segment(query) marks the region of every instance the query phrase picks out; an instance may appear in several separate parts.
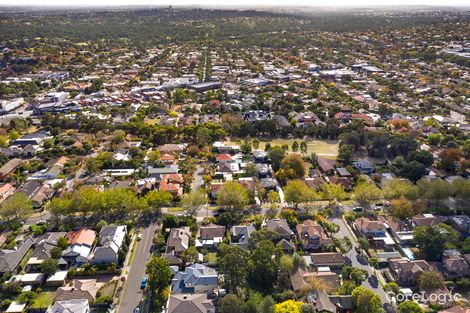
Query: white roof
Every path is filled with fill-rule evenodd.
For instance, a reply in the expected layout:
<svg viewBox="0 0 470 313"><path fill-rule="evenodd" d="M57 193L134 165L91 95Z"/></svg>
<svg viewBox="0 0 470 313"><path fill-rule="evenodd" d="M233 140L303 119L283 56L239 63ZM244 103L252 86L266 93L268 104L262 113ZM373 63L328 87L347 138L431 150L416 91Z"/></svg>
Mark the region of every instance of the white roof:
<svg viewBox="0 0 470 313"><path fill-rule="evenodd" d="M10 305L6 311L7 313L10 312L17 313L23 312L26 306L26 303L19 303L15 301L13 301Z"/></svg>
<svg viewBox="0 0 470 313"><path fill-rule="evenodd" d="M21 279L22 282L33 282L40 281L44 278L44 274L42 273L27 273L23 275Z"/></svg>
<svg viewBox="0 0 470 313"><path fill-rule="evenodd" d="M53 281L63 281L67 277L68 271L59 271L55 273L47 279L48 282Z"/></svg>

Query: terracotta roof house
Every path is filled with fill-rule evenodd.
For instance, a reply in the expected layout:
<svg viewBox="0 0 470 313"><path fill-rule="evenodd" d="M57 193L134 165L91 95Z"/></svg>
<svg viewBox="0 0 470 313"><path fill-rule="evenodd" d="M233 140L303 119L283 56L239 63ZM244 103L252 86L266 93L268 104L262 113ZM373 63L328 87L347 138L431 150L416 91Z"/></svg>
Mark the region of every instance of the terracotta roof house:
<svg viewBox="0 0 470 313"><path fill-rule="evenodd" d="M171 165L179 163L178 162L178 161L174 155L165 153L167 154L165 154L161 155L160 160L163 164L167 165Z"/></svg>
<svg viewBox="0 0 470 313"><path fill-rule="evenodd" d="M16 189L14 186L8 183L7 183L0 187L0 203L1 203L7 199L9 197L15 193Z"/></svg>
<svg viewBox="0 0 470 313"><path fill-rule="evenodd" d="M366 237L374 237L383 235L386 231L386 228L381 221L372 220L366 217L361 217L357 219L356 219L354 223L355 228L362 234Z"/></svg>
<svg viewBox="0 0 470 313"><path fill-rule="evenodd" d="M333 160L331 160L321 156L319 156L318 155L317 160L319 167L323 173L328 174L333 174L335 170L334 166L336 162Z"/></svg>
<svg viewBox="0 0 470 313"><path fill-rule="evenodd" d="M390 271L394 276L397 283L401 286L414 286L417 284L419 276L426 271L432 271L433 267L428 263L424 260L417 260L411 261L407 259L390 259L389 262Z"/></svg>
<svg viewBox="0 0 470 313"><path fill-rule="evenodd" d="M162 179L160 183L159 190L163 191L167 191L171 193L175 199L181 198L182 194L183 196L182 178L180 174L167 174L162 176Z"/></svg>
<svg viewBox="0 0 470 313"><path fill-rule="evenodd" d="M210 224L205 226L201 226L198 231L198 234L196 240L196 247L202 246L205 247L215 247L219 245L223 241L225 234L225 226L222 226L214 224Z"/></svg>
<svg viewBox="0 0 470 313"><path fill-rule="evenodd" d="M293 232L290 228L285 219L274 219L270 220L266 220L266 227L267 228L277 233L281 238L290 239L293 234Z"/></svg>
<svg viewBox="0 0 470 313"><path fill-rule="evenodd" d="M304 250L318 250L327 245L332 244L332 239L328 237L326 233L320 225L310 219L305 221L301 224L296 225L296 233L298 238L301 243Z"/></svg>
<svg viewBox="0 0 470 313"><path fill-rule="evenodd" d="M207 294L179 294L171 295L169 298L167 307L168 307L167 313L215 313L215 307L212 300L207 299Z"/></svg>
<svg viewBox="0 0 470 313"><path fill-rule="evenodd" d="M468 262L466 258L461 255L457 250L445 250L443 254L444 258L443 260L444 274L445 277L451 279L456 279L462 277L470 276L470 267Z"/></svg>
<svg viewBox="0 0 470 313"><path fill-rule="evenodd" d="M228 154L220 154L216 156L216 161L220 163L221 162L232 162L232 157Z"/></svg>
<svg viewBox="0 0 470 313"><path fill-rule="evenodd" d="M173 253L178 256L188 248L190 244L191 234L190 228L186 226L187 227L176 228L172 228L168 237L167 241L166 254Z"/></svg>
<svg viewBox="0 0 470 313"><path fill-rule="evenodd" d="M85 299L90 302L92 302L95 300L97 292L99 288L96 283L96 279L89 279L85 280L74 280L71 286L69 285L62 287L58 288L54 298L55 301L63 301L72 300Z"/></svg>
<svg viewBox="0 0 470 313"><path fill-rule="evenodd" d="M89 229L83 228L76 231L71 231L65 236L70 246L65 250L63 252L63 257L69 265L78 264L82 264L88 261L88 257L90 254L93 243L96 237L95 232Z"/></svg>
<svg viewBox="0 0 470 313"><path fill-rule="evenodd" d="M432 226L437 225L445 221L445 218L440 216L435 216L432 214L426 213L428 214L420 214L413 217L412 220L414 226Z"/></svg>
<svg viewBox="0 0 470 313"><path fill-rule="evenodd" d="M185 151L187 145L185 144L165 144L160 146L159 145L158 149L161 153L162 154L179 154Z"/></svg>

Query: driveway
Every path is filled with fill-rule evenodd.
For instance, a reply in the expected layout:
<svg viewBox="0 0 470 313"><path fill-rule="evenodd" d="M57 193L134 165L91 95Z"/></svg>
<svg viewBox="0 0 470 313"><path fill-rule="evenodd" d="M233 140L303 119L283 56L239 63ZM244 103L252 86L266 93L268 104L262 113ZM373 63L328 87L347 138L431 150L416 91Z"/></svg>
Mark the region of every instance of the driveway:
<svg viewBox="0 0 470 313"><path fill-rule="evenodd" d="M142 300L143 294L140 289L140 285L142 278L145 274L146 264L150 258L151 254L150 248L151 250L152 243L157 226L155 224L141 229L142 239L136 244L134 255L129 271L118 310L119 313L132 313Z"/></svg>
<svg viewBox="0 0 470 313"><path fill-rule="evenodd" d="M353 248L349 252L344 255L350 259L352 263L352 266L366 270L369 274L369 279L363 282L362 284L364 287L373 291L379 295L383 304L388 303L386 295L377 278L374 272L374 269L369 265L367 261L356 252L354 248L357 244L355 237L351 234L349 229L345 222L340 218L334 218L332 221L339 226L339 232L335 235L341 238L345 237L349 238L352 244L353 244Z"/></svg>

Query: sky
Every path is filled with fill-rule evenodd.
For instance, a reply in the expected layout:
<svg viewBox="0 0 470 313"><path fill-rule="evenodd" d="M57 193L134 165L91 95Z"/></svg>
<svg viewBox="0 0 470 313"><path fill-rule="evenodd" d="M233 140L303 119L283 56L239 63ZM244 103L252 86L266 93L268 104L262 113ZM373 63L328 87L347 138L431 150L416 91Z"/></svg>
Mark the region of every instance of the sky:
<svg viewBox="0 0 470 313"><path fill-rule="evenodd" d="M269 0L175 0L86 0L0 0L0 5L9 5L32 6L42 5L65 6L109 6L132 5L200 5L212 5L216 6L225 5L251 6L255 5L262 6L271 5L280 6L358 6L393 5L421 5L444 6L470 6L470 0L327 0Z"/></svg>

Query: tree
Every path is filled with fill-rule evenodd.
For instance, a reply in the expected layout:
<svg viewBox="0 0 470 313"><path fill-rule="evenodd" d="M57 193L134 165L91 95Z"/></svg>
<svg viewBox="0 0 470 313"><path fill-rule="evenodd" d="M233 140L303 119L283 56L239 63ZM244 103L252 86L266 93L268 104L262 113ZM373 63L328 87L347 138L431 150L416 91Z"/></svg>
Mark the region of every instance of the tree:
<svg viewBox="0 0 470 313"><path fill-rule="evenodd" d="M293 152L297 152L299 149L299 145L297 141L294 141L292 145L292 150Z"/></svg>
<svg viewBox="0 0 470 313"><path fill-rule="evenodd" d="M406 179L391 179L385 181L383 185L382 190L386 199L392 200L393 199L397 199L403 196L404 197L409 200L414 200L418 199L419 195L419 188L414 184L410 181Z"/></svg>
<svg viewBox="0 0 470 313"><path fill-rule="evenodd" d="M146 194L144 199L149 207L154 209L155 211L159 213L161 208L165 206L171 205L171 204L173 200L173 196L170 192L166 191L156 190L152 190Z"/></svg>
<svg viewBox="0 0 470 313"><path fill-rule="evenodd" d="M434 160L433 154L425 150L416 150L411 152L410 152L407 159L408 162L414 161L418 162L422 164L426 167L430 167L433 164Z"/></svg>
<svg viewBox="0 0 470 313"><path fill-rule="evenodd" d="M354 156L354 150L355 152L354 146L348 144L344 144L340 146L338 155L338 159L344 166L349 165L351 164Z"/></svg>
<svg viewBox="0 0 470 313"><path fill-rule="evenodd" d="M336 247L339 249L340 249L341 253L344 254L348 253L352 248L352 244L349 238L348 237L344 237L341 239L334 237L332 239L335 246Z"/></svg>
<svg viewBox="0 0 470 313"><path fill-rule="evenodd" d="M111 141L113 144L117 144L123 142L125 138L126 134L123 130L115 130L113 133L111 140Z"/></svg>
<svg viewBox="0 0 470 313"><path fill-rule="evenodd" d="M338 290L338 294L341 295L351 295L352 291L357 287L355 283L352 281L348 280L344 280Z"/></svg>
<svg viewBox="0 0 470 313"><path fill-rule="evenodd" d="M300 150L302 154L306 154L308 149L308 147L306 141L302 141L300 144Z"/></svg>
<svg viewBox="0 0 470 313"><path fill-rule="evenodd" d="M381 301L379 296L372 291L362 286L358 286L353 290L352 294L353 302L356 308L355 312L360 313L375 313L380 312L381 306Z"/></svg>
<svg viewBox="0 0 470 313"><path fill-rule="evenodd" d="M342 201L346 199L347 195L342 185L330 183L331 184L325 183L324 183L320 186L321 192L321 197L328 200L330 204L334 201Z"/></svg>
<svg viewBox="0 0 470 313"><path fill-rule="evenodd" d="M155 291L159 293L163 292L170 284L173 275L169 265L168 261L161 257L153 256L147 264L146 268L146 272L148 276L149 285L151 290Z"/></svg>
<svg viewBox="0 0 470 313"><path fill-rule="evenodd" d="M358 240L359 247L364 250L368 250L369 246L369 244L368 240L362 237L361 236Z"/></svg>
<svg viewBox="0 0 470 313"><path fill-rule="evenodd" d="M245 250L239 247L235 246L228 246L228 245L223 248L221 246L221 255L218 260L219 268L219 272L224 275L224 286L229 293L233 293L237 291L237 288L244 287L246 286L246 280L247 276L246 269L250 261L249 253Z"/></svg>
<svg viewBox="0 0 470 313"><path fill-rule="evenodd" d="M281 303L274 305L274 313L302 313L302 310L303 302L301 302L293 300L288 300Z"/></svg>
<svg viewBox="0 0 470 313"><path fill-rule="evenodd" d="M419 305L419 304L414 301L410 300L406 300L398 305L398 309L397 312L400 313L424 313L424 311Z"/></svg>
<svg viewBox="0 0 470 313"><path fill-rule="evenodd" d="M11 196L6 199L0 206L0 216L11 225L12 222L16 221L16 222L29 216L33 212L33 208L31 200L22 192L17 192Z"/></svg>
<svg viewBox="0 0 470 313"><path fill-rule="evenodd" d="M160 161L161 156L160 151L156 150L152 150L147 154L147 158L149 163L154 164Z"/></svg>
<svg viewBox="0 0 470 313"><path fill-rule="evenodd" d="M423 164L416 161L411 161L406 164L402 169L400 173L401 176L408 179L413 182L415 182L422 178L427 172L425 167Z"/></svg>
<svg viewBox="0 0 470 313"><path fill-rule="evenodd" d="M278 241L279 237L278 233L273 230L266 228L261 228L261 229L252 233L249 239L250 249L255 249L261 241L269 241L273 242Z"/></svg>
<svg viewBox="0 0 470 313"><path fill-rule="evenodd" d="M293 171L293 178L302 178L305 176L306 172L306 167L304 162L302 158L299 154L289 154L283 158L281 164L282 162L282 168L287 171L289 171L289 170Z"/></svg>
<svg viewBox="0 0 470 313"><path fill-rule="evenodd" d="M404 197L402 195L400 198L392 200L391 203L391 215L399 219L404 219L411 218L414 214L414 213L411 202Z"/></svg>
<svg viewBox="0 0 470 313"><path fill-rule="evenodd" d="M217 203L218 205L226 208L225 216L229 222L234 222L238 221L241 217L243 209L249 202L249 198L248 191L240 183L232 181L228 181L222 185L218 191L217 196Z"/></svg>
<svg viewBox="0 0 470 313"><path fill-rule="evenodd" d="M445 234L441 232L437 226L431 226L429 227L425 226L420 227L414 227L413 234L414 240L419 249L424 253L426 260L436 261L441 259L442 255L447 239Z"/></svg>
<svg viewBox="0 0 470 313"><path fill-rule="evenodd" d="M268 156L272 164L274 172L275 171L276 172L280 169L281 165L281 162L284 158L286 154L285 150L280 147L272 147L268 152Z"/></svg>
<svg viewBox="0 0 470 313"><path fill-rule="evenodd" d="M385 284L383 288L385 292L390 292L396 295L400 293L401 293L400 288L396 282L392 282Z"/></svg>
<svg viewBox="0 0 470 313"><path fill-rule="evenodd" d="M432 202L437 203L446 199L453 193L453 189L451 185L447 182L439 178L430 180L431 179L422 178L424 179L419 180L417 184L420 190L420 193L428 200Z"/></svg>
<svg viewBox="0 0 470 313"><path fill-rule="evenodd" d="M456 198L460 200L461 201L468 201L470 198L470 180L466 180L462 178L461 178L454 180L452 184L455 191Z"/></svg>
<svg viewBox="0 0 470 313"><path fill-rule="evenodd" d="M182 261L187 264L188 263L195 263L198 259L199 253L195 247L194 246L190 246L184 251L183 252L181 256L182 257Z"/></svg>
<svg viewBox="0 0 470 313"><path fill-rule="evenodd" d="M258 307L258 313L273 313L275 303L273 299L269 294L268 296L264 297Z"/></svg>
<svg viewBox="0 0 470 313"><path fill-rule="evenodd" d="M372 182L361 182L354 188L353 192L353 196L356 201L365 209L370 209L370 205L375 201L382 199L383 197L382 191Z"/></svg>
<svg viewBox="0 0 470 313"><path fill-rule="evenodd" d="M462 253L465 254L469 254L470 252L470 237L465 239L462 245Z"/></svg>
<svg viewBox="0 0 470 313"><path fill-rule="evenodd" d="M278 276L279 260L282 254L282 250L270 241L261 241L253 252L251 257L251 261L249 271L249 284L255 289L268 294L274 286Z"/></svg>
<svg viewBox="0 0 470 313"><path fill-rule="evenodd" d="M429 290L438 288L442 288L445 286L444 279L444 278L440 272L436 271L425 271L419 276L418 281L418 285L421 290Z"/></svg>
<svg viewBox="0 0 470 313"><path fill-rule="evenodd" d="M462 152L458 149L454 148L447 148L449 149L444 149L440 152L439 156L440 160L440 167L445 170L450 172L455 171L455 170L457 166L457 161L459 161L460 160L462 156Z"/></svg>
<svg viewBox="0 0 470 313"><path fill-rule="evenodd" d="M351 280L357 285L359 285L368 278L368 273L366 270L351 266L344 266L342 270L341 274L343 278Z"/></svg>
<svg viewBox="0 0 470 313"><path fill-rule="evenodd" d="M47 276L54 274L59 268L58 260L57 259L49 258L43 261L40 266L41 270L41 272L45 274Z"/></svg>
<svg viewBox="0 0 470 313"><path fill-rule="evenodd" d="M301 203L313 200L315 196L314 192L311 188L307 186L305 182L300 180L289 181L284 190L285 200L286 202L294 204L295 208L298 208L298 205Z"/></svg>
<svg viewBox="0 0 470 313"><path fill-rule="evenodd" d="M240 299L237 295L233 294L228 294L221 299L218 304L218 313L222 313L243 312L245 304L242 299Z"/></svg>
<svg viewBox="0 0 470 313"><path fill-rule="evenodd" d="M183 195L181 202L182 207L186 212L188 214L193 217L197 215L198 211L207 203L207 198L206 194L199 191L193 191L193 192Z"/></svg>

